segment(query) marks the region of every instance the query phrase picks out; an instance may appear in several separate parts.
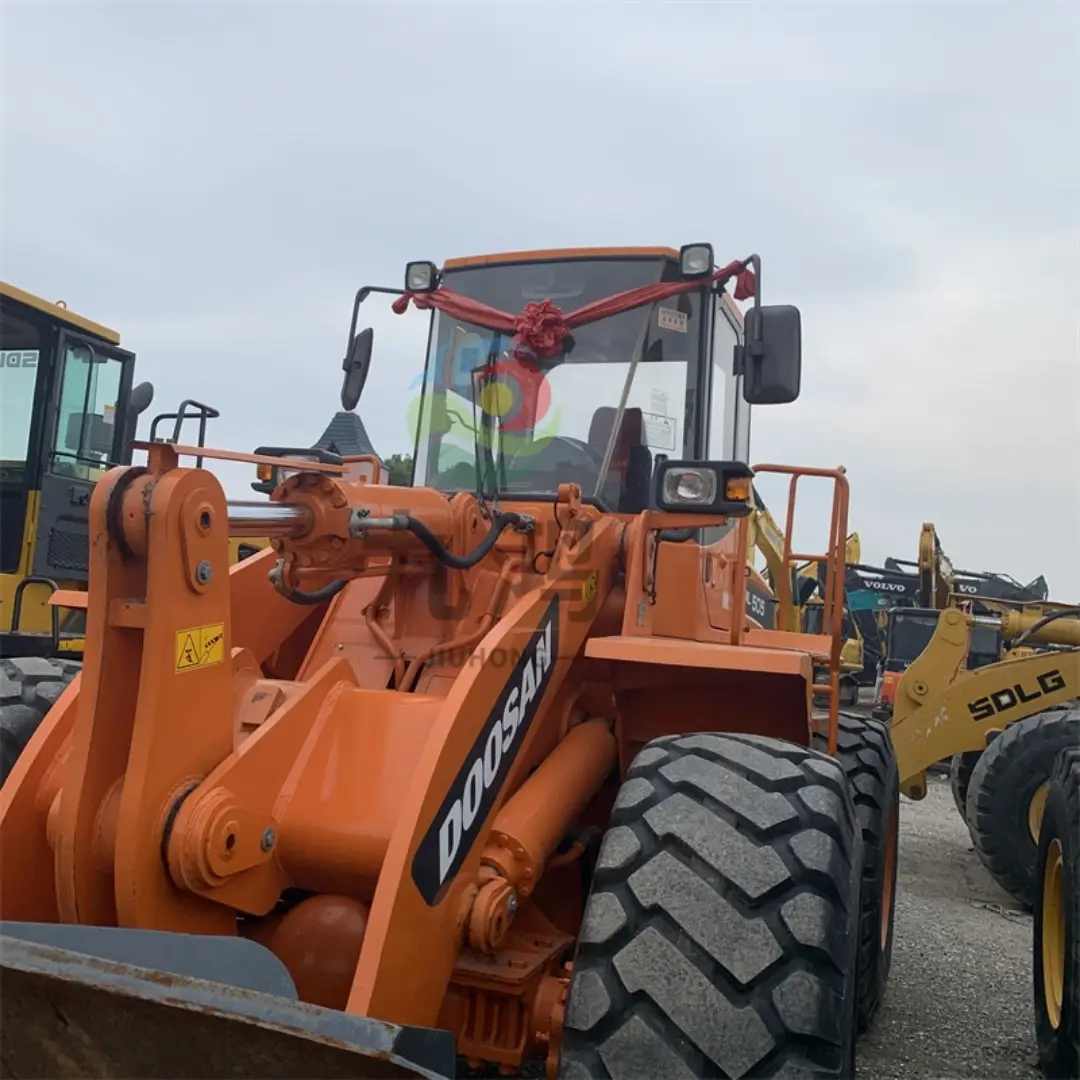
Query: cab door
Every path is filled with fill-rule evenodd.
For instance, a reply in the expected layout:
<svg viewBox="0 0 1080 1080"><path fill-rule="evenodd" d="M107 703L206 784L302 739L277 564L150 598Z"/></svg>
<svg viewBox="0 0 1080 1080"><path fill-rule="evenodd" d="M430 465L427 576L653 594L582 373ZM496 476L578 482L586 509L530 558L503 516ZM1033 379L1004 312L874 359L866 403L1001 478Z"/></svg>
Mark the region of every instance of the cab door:
<svg viewBox="0 0 1080 1080"><path fill-rule="evenodd" d="M35 512L40 465L42 434L51 384L50 379L54 341L53 327L44 316L5 296L0 307L0 575L25 574L27 553L26 519Z"/></svg>
<svg viewBox="0 0 1080 1080"><path fill-rule="evenodd" d="M57 351L57 368L45 448L32 573L60 580L86 581L89 570L88 507L94 485L110 467L125 460L126 403L129 398L134 367L134 354L97 339L66 329L60 332Z"/></svg>

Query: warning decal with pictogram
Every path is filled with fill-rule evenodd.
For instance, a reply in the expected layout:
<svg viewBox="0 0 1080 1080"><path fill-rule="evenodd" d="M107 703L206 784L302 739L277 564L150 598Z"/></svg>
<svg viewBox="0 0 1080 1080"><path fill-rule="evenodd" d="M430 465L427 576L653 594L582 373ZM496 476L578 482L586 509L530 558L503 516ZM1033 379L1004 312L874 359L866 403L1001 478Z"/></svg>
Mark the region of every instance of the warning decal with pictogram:
<svg viewBox="0 0 1080 1080"><path fill-rule="evenodd" d="M175 637L175 672L181 673L223 663L224 656L224 623L216 623L177 631Z"/></svg>

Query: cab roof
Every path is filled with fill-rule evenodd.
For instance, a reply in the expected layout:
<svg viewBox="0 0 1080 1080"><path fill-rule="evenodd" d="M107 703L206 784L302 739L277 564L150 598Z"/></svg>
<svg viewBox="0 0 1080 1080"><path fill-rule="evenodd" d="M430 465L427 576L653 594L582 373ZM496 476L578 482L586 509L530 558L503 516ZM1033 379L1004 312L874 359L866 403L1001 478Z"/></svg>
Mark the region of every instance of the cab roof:
<svg viewBox="0 0 1080 1080"><path fill-rule="evenodd" d="M120 336L118 332L104 325L77 314L66 307L62 302L52 302L5 282L0 281L0 301L8 300L20 303L32 308L68 326L99 338L113 345L120 345Z"/></svg>
<svg viewBox="0 0 1080 1080"><path fill-rule="evenodd" d="M446 260L442 269L451 270L472 266L493 265L524 262L601 258L662 258L677 260L679 256L678 250L668 247L593 247L586 248L545 249L460 257Z"/></svg>

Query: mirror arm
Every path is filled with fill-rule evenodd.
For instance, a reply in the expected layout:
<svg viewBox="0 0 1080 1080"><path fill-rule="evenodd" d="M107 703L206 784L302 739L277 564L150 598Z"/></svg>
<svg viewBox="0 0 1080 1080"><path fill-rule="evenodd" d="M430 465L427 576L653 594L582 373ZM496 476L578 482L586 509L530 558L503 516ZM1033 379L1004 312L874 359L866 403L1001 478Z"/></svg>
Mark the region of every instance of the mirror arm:
<svg viewBox="0 0 1080 1080"><path fill-rule="evenodd" d="M404 290L395 288L376 286L362 286L355 295L346 347L345 356L349 355L356 332L360 307L373 292L387 295L398 296L404 295Z"/></svg>

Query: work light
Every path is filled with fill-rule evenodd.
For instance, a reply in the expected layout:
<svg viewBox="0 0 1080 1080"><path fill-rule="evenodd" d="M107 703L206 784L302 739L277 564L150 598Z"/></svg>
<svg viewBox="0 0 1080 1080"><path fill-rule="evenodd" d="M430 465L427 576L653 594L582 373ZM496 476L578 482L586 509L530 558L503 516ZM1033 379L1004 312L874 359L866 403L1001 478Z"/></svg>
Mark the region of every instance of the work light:
<svg viewBox="0 0 1080 1080"><path fill-rule="evenodd" d="M429 261L409 262L406 267L405 280L405 290L414 293L421 293L433 291L437 287L438 273L435 264Z"/></svg>
<svg viewBox="0 0 1080 1080"><path fill-rule="evenodd" d="M692 278L710 274L713 268L713 249L711 244L705 243L683 245L680 251L679 258L680 272L683 277Z"/></svg>

